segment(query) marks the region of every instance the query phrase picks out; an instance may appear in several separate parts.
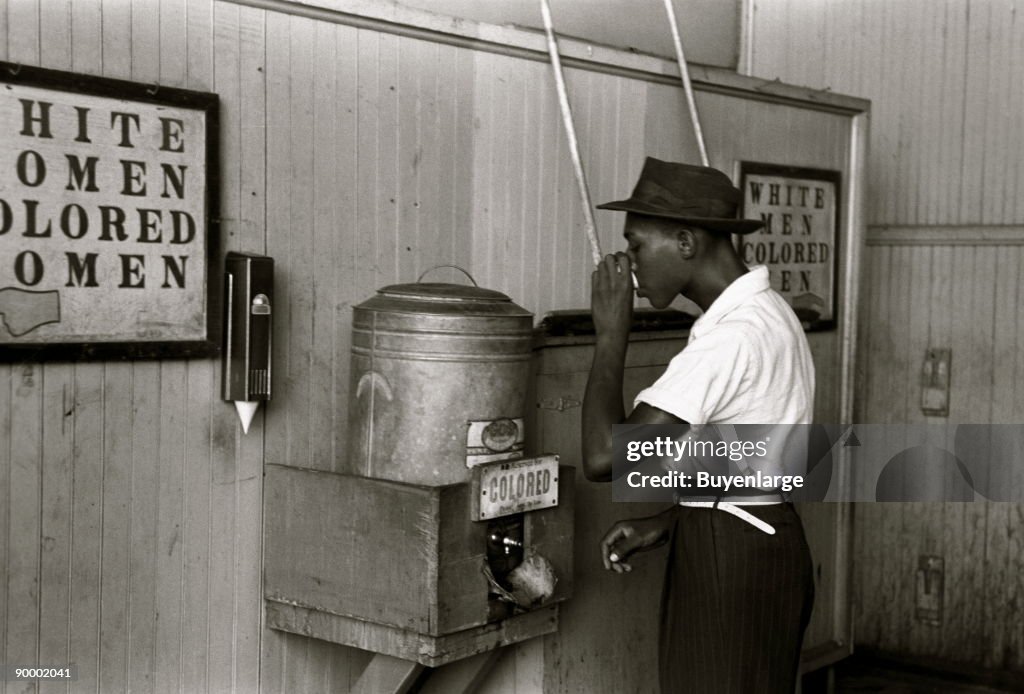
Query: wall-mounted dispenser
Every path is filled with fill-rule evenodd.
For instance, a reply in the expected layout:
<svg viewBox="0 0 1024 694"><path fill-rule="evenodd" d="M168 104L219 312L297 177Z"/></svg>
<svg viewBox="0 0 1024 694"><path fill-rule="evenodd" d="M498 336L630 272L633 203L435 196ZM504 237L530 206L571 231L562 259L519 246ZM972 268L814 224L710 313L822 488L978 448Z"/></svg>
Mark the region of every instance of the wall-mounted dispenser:
<svg viewBox="0 0 1024 694"><path fill-rule="evenodd" d="M230 252L226 255L224 306L225 321L223 359L223 399L235 403L243 428L246 433L260 401L269 400L271 396L272 314L273 306L273 259L265 256Z"/></svg>

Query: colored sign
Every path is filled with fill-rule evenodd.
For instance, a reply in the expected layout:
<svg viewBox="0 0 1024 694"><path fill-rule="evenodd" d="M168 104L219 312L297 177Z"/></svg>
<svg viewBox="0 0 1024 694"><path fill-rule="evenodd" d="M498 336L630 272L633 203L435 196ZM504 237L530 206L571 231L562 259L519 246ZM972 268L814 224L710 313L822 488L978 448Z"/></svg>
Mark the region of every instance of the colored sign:
<svg viewBox="0 0 1024 694"><path fill-rule="evenodd" d="M475 471L474 486L477 502L474 515L475 520L491 519L521 512L553 507L558 505L558 456L550 455L505 462L498 462L478 466Z"/></svg>

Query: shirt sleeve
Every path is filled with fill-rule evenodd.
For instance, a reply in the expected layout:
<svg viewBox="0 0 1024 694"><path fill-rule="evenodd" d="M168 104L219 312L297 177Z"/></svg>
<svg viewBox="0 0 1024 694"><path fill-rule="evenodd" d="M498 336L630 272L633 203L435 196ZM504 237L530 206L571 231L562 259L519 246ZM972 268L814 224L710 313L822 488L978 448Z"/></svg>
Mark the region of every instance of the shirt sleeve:
<svg viewBox="0 0 1024 694"><path fill-rule="evenodd" d="M716 415L725 409L743 392L751 364L752 353L750 341L745 339L742 331L729 331L721 330L690 343L672 359L665 371L654 384L640 392L634 400L634 406L642 402L667 412L693 425L702 425L716 420Z"/></svg>

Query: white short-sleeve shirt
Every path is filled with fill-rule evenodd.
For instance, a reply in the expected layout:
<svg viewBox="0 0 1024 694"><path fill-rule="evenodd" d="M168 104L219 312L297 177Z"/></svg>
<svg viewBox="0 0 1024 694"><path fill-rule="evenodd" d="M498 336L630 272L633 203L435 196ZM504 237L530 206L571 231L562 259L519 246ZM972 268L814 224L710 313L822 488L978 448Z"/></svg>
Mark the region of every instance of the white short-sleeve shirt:
<svg viewBox="0 0 1024 694"><path fill-rule="evenodd" d="M686 347L673 358L660 378L636 396L634 405L643 402L667 412L695 426L720 423L741 424L810 424L813 413L815 375L810 349L800 322L785 300L770 287L768 268L762 265L754 267L731 283L692 326Z"/></svg>

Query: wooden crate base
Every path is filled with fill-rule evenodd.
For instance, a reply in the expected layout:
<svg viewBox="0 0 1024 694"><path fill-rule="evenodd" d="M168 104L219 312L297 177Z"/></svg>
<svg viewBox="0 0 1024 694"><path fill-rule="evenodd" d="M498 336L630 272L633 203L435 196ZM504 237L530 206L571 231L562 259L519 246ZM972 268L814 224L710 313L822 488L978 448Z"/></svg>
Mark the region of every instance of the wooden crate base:
<svg viewBox="0 0 1024 694"><path fill-rule="evenodd" d="M266 624L274 629L385 654L431 667L438 667L477 654L539 636L555 632L558 626L558 605L552 605L514 616L493 624L489 624L438 637L422 634L284 603L266 600Z"/></svg>

